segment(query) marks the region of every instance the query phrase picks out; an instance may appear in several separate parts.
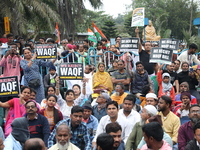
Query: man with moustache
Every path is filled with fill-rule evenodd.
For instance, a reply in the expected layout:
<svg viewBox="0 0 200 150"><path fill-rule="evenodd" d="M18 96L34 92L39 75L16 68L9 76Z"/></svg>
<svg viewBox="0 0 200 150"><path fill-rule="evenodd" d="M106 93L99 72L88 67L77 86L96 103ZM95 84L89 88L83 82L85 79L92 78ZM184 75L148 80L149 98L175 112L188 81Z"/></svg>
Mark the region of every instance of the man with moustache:
<svg viewBox="0 0 200 150"><path fill-rule="evenodd" d="M25 103L26 112L26 116L28 120L30 136L30 138L41 138L44 142L47 148L47 146L48 138L50 133L50 129L48 121L44 116L38 113L38 109L40 108L37 108L36 102L30 100Z"/></svg>
<svg viewBox="0 0 200 150"><path fill-rule="evenodd" d="M71 110L71 113L70 118L65 119L58 122L54 128L54 129L48 139L48 146L49 148L55 144L54 141L54 139L56 135L56 130L61 124L65 124L71 128L72 135L70 139L70 142L77 146L79 149L84 150L89 150L91 149L91 145L90 136L88 132L88 130L86 125L83 121L82 123L84 109L82 107L78 106L74 106Z"/></svg>
<svg viewBox="0 0 200 150"><path fill-rule="evenodd" d="M123 140L122 139L122 135L121 137L122 132L122 128L121 127L117 122L112 122L114 123L110 123L106 125L106 133L112 136L114 140L113 146L112 150L125 150L125 144Z"/></svg>
<svg viewBox="0 0 200 150"><path fill-rule="evenodd" d="M149 118L154 116L157 115L158 112L156 108L154 107L156 106L150 105L145 105L140 114L141 115L141 119L140 122L137 122L132 130L132 132L130 134L126 143L126 150L130 150L134 149L135 150L140 142L143 136L142 127L146 122Z"/></svg>
<svg viewBox="0 0 200 150"><path fill-rule="evenodd" d="M190 121L185 123L182 125L180 127L178 131L178 146L179 150L184 150L185 148L185 147L189 141L193 139L194 135L193 128L194 124L196 124L200 119L200 106L198 105L192 105L189 110L189 114L188 115L190 119Z"/></svg>
<svg viewBox="0 0 200 150"><path fill-rule="evenodd" d="M70 142L71 134L71 132L69 126L66 125L66 124L62 124L58 126L56 130L56 139L57 143L50 148L49 150L80 150L79 148Z"/></svg>

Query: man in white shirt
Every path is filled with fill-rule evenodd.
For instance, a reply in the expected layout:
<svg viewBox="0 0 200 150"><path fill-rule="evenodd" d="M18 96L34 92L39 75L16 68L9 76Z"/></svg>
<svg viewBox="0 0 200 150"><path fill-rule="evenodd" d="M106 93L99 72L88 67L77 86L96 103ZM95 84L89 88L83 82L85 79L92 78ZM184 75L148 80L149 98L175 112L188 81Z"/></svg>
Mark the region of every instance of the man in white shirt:
<svg viewBox="0 0 200 150"><path fill-rule="evenodd" d="M131 124L131 128L133 128L135 124L135 123L139 122L141 118L139 113L137 111L133 110L133 108L135 104L136 98L133 94L130 94L126 96L123 103L123 109L119 110L119 113L118 114L122 116L125 119L129 120L130 124Z"/></svg>
<svg viewBox="0 0 200 150"><path fill-rule="evenodd" d="M104 133L105 133L105 129L107 124L112 122L116 122L120 124L118 125L121 125L122 129L122 140L124 140L125 144L127 140L129 135L130 134L132 130L130 122L125 119L125 118L120 115L118 115L119 108L118 107L118 103L114 101L111 101L107 103L106 107L107 113L108 115L105 116L101 118L101 119L97 128L97 131L94 139L93 140L93 148L96 144L96 140L99 134Z"/></svg>
<svg viewBox="0 0 200 150"><path fill-rule="evenodd" d="M181 61L181 63L185 62L189 63L189 66L191 66L194 64L192 63L200 64L200 62L195 55L194 55L196 51L198 48L196 44L192 43L193 44L189 45L189 50L187 51L182 52L178 57L177 59Z"/></svg>

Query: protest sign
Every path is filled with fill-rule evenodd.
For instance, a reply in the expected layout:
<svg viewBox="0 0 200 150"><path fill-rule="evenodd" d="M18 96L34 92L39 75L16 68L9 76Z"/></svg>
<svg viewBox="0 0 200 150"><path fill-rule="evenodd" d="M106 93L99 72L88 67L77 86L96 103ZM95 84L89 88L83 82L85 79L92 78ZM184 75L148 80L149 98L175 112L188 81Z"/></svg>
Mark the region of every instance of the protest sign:
<svg viewBox="0 0 200 150"><path fill-rule="evenodd" d="M60 79L67 80L65 79L72 80L82 80L83 78L83 64L81 63L62 63L61 65L60 63L59 69L59 73Z"/></svg>
<svg viewBox="0 0 200 150"><path fill-rule="evenodd" d="M18 80L18 77L16 76L13 76L9 77L4 77L0 78L0 96L18 96L18 95L20 92Z"/></svg>
<svg viewBox="0 0 200 150"><path fill-rule="evenodd" d="M139 38L121 38L121 41L119 49L120 49L120 52L130 52L130 51L134 53L138 53L138 50L139 46L138 48Z"/></svg>
<svg viewBox="0 0 200 150"><path fill-rule="evenodd" d="M37 55L37 59L53 59L57 58L57 45L55 44L37 44L35 47L35 48Z"/></svg>
<svg viewBox="0 0 200 150"><path fill-rule="evenodd" d="M173 51L173 53L177 53L179 48L179 40L167 39L161 39L159 45L159 47L163 48L172 49Z"/></svg>
<svg viewBox="0 0 200 150"><path fill-rule="evenodd" d="M143 8L135 8L137 9L133 10L132 19L131 27L144 26L144 22L145 16L144 17L145 11L144 13L145 9Z"/></svg>
<svg viewBox="0 0 200 150"><path fill-rule="evenodd" d="M159 48L152 48L150 56L150 62L153 63L157 63L170 64L172 62L173 50L171 49L161 48L157 47Z"/></svg>

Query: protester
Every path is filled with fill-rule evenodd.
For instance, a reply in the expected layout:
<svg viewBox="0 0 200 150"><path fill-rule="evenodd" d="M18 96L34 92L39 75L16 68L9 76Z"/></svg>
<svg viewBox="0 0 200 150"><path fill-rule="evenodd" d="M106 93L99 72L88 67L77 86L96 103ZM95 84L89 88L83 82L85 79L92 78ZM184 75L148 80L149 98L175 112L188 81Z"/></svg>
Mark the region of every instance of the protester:
<svg viewBox="0 0 200 150"><path fill-rule="evenodd" d="M90 150L91 148L91 143L89 134L87 128L86 124L83 121L82 123L83 113L84 109L82 107L78 106L74 106L71 110L71 113L70 118L65 119L57 123L54 129L48 139L48 147L50 148L55 142L54 140L56 133L57 128L62 124L65 124L73 129L71 135L72 133L71 139L70 137L70 142L80 148L78 149L85 150Z"/></svg>
<svg viewBox="0 0 200 150"><path fill-rule="evenodd" d="M111 150L113 147L114 140L112 136L106 133L104 133L100 134L97 138L97 150Z"/></svg>
<svg viewBox="0 0 200 150"><path fill-rule="evenodd" d="M93 98L97 98L102 90L106 90L110 93L112 92L113 88L113 86L110 75L106 72L105 71L105 64L103 63L99 63L97 67L98 69L98 70L93 76L93 92L92 96Z"/></svg>
<svg viewBox="0 0 200 150"><path fill-rule="evenodd" d="M25 142L24 149L22 150L46 150L46 148L43 140L39 138L32 138L30 139Z"/></svg>
<svg viewBox="0 0 200 150"><path fill-rule="evenodd" d="M28 101L25 103L26 113L26 117L28 120L30 136L30 138L41 138L44 142L47 147L48 138L50 133L50 128L47 118L42 115L38 113L39 111L37 107L36 102L32 101Z"/></svg>
<svg viewBox="0 0 200 150"><path fill-rule="evenodd" d="M123 103L124 99L124 98L129 94L125 92L125 86L121 83L117 83L115 87L115 94L114 92L111 96L111 99L117 102L118 104L119 105Z"/></svg>
<svg viewBox="0 0 200 150"><path fill-rule="evenodd" d="M157 110L154 106L150 105L146 105L142 110L141 114L140 112L141 118L141 120L135 124L134 128L133 128L131 133L130 134L126 143L126 150L129 150L136 149L141 140L143 136L142 127L150 117L157 115L158 111Z"/></svg>
<svg viewBox="0 0 200 150"><path fill-rule="evenodd" d="M14 119L11 125L12 127L12 131L10 135L5 139L4 144L4 150L22 150L23 146L27 139L28 140L30 138L30 134L28 128L28 120L24 117L20 117L22 118L18 118Z"/></svg>
<svg viewBox="0 0 200 150"><path fill-rule="evenodd" d="M42 80L42 78L39 72L39 68L40 66L49 67L57 60L55 59L51 62L47 62L40 59L36 59L37 55L35 52L33 56L32 57L32 53L30 49L26 48L25 48L23 53L25 58L25 59L20 61L20 64L23 69L24 75L24 86L28 86L33 88L35 89L37 93L36 97L36 101L39 103L41 103L42 99L46 98L45 97L44 92L44 88Z"/></svg>
<svg viewBox="0 0 200 150"><path fill-rule="evenodd" d="M47 106L46 108L42 109L41 109L39 113L47 118L48 122L49 122L50 130L51 131L52 131L54 127L59 121L63 120L63 116L61 112L57 109L55 107L57 101L57 97L54 95L49 95L47 98L46 102Z"/></svg>
<svg viewBox="0 0 200 150"><path fill-rule="evenodd" d="M54 145L50 148L48 149L51 150L66 150L64 149L69 150L80 150L79 148L70 142L71 134L71 132L70 127L65 124L62 124L58 126L56 130L56 141L57 141L55 145Z"/></svg>
<svg viewBox="0 0 200 150"><path fill-rule="evenodd" d="M200 122L200 106L198 105L192 105L189 110L189 114L188 115L190 119L191 120L187 122L180 126L179 130L178 131L178 146L179 150L184 150L184 149L189 141L193 139L194 136L193 127L199 120Z"/></svg>

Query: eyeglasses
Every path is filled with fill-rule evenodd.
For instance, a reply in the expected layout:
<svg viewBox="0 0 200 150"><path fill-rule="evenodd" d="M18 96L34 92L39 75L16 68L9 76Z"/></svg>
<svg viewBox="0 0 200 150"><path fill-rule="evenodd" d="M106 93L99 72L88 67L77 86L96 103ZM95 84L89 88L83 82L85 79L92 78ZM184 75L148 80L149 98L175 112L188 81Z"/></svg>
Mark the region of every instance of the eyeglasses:
<svg viewBox="0 0 200 150"><path fill-rule="evenodd" d="M192 111L189 113L195 114L193 113L200 114L200 110L198 111Z"/></svg>
<svg viewBox="0 0 200 150"><path fill-rule="evenodd" d="M63 44L69 44L67 43L60 43Z"/></svg>
<svg viewBox="0 0 200 150"><path fill-rule="evenodd" d="M37 107L33 105L31 106L26 106L26 109L34 108Z"/></svg>

